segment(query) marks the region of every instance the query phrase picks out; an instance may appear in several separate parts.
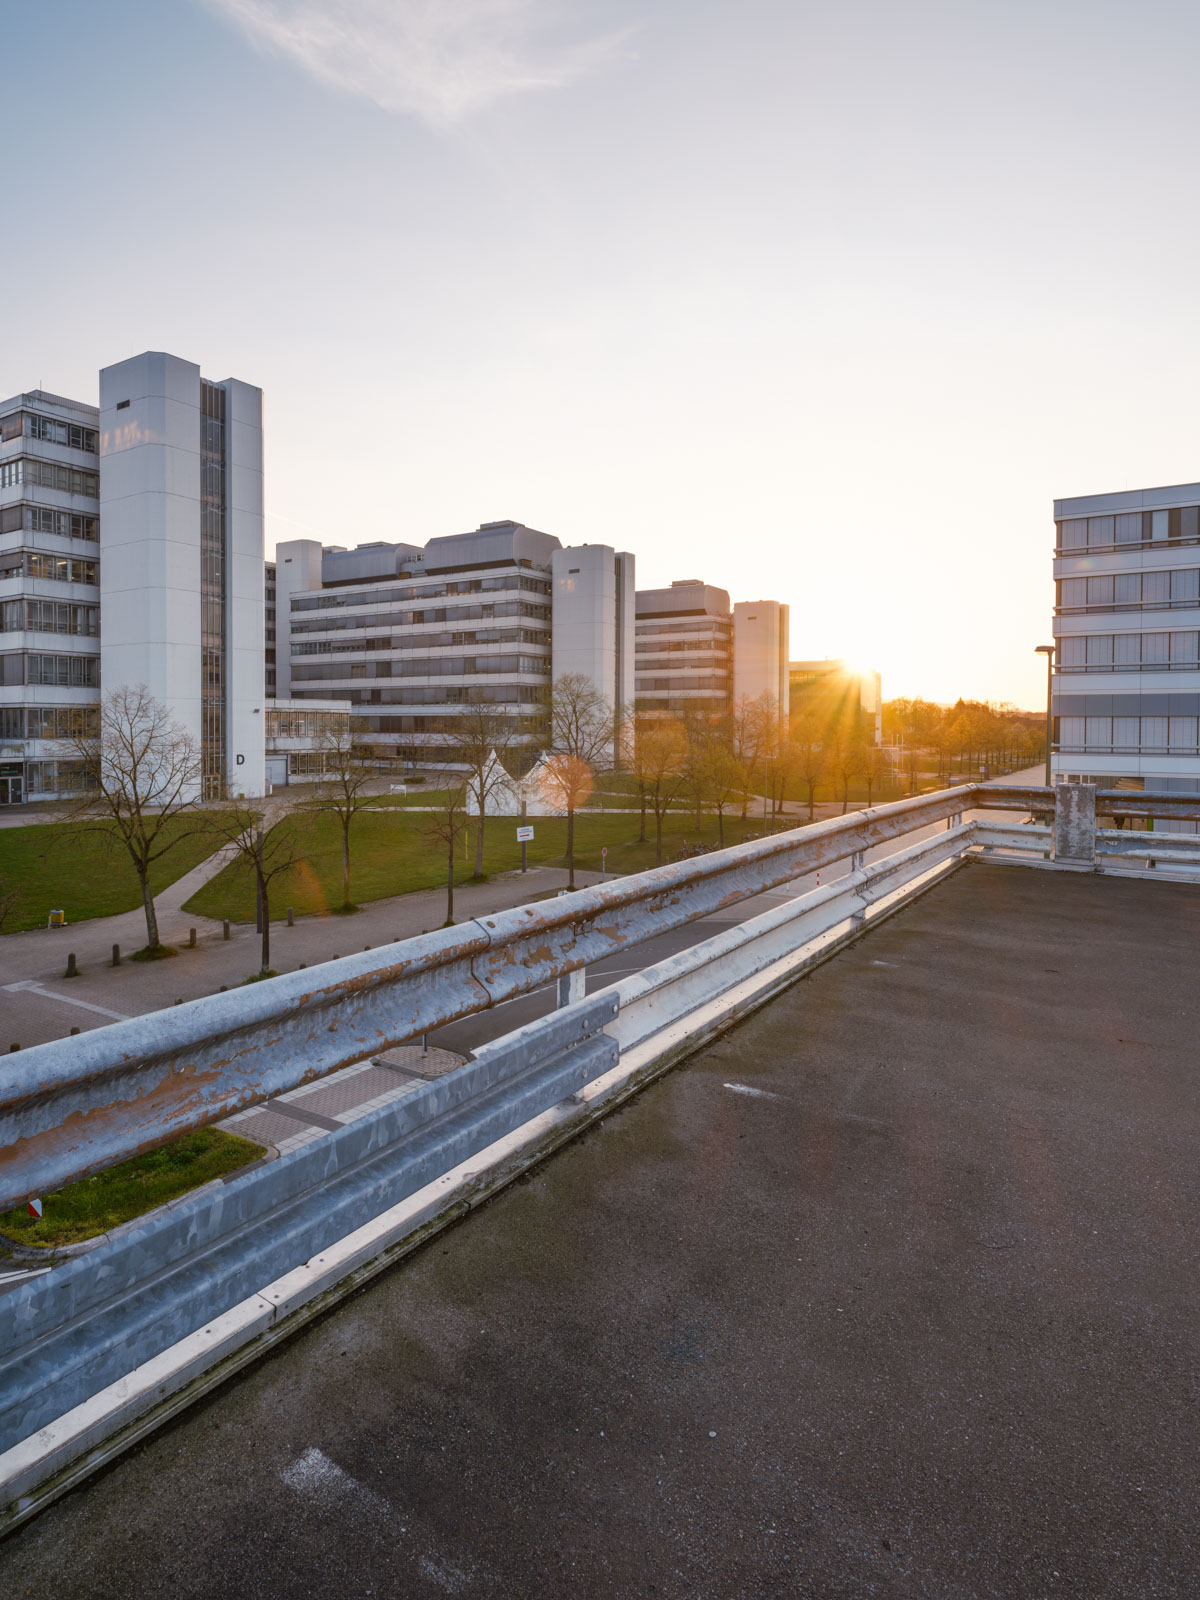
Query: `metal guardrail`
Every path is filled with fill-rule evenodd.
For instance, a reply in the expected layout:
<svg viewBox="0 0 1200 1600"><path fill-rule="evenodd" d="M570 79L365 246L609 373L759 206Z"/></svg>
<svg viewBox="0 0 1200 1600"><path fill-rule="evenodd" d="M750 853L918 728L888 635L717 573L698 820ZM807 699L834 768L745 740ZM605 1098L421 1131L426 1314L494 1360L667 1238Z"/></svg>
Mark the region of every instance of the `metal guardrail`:
<svg viewBox="0 0 1200 1600"><path fill-rule="evenodd" d="M457 1070L284 1157L200 1192L0 1297L0 1525L23 1517L47 1483L61 1485L113 1434L130 1440L156 1405L214 1365L288 1329L288 1316L335 1288L348 1270L321 1262L378 1257L386 1246L384 1214L501 1140L527 1140L537 1117L575 1128L753 1007L979 848L1001 850L1009 860L1099 870L1128 856L1200 862L1200 838L1095 828L1096 789L1062 784L1057 791L990 786L954 790L838 819L493 917L364 956L43 1047L39 1084L20 1093L15 1074L40 1052L5 1062L3 1114L17 1137L6 1180L48 1189L40 1154L62 1163L64 1140L96 1133L78 1164L119 1143L122 1117L136 1141L174 1116L206 1121L232 1106L305 1080L433 1025L562 977L563 990L579 994L582 964L850 856L851 870L487 1045ZM945 819L949 826L868 864L865 849ZM1053 826L961 817L967 808L1053 815ZM1154 797L1152 813L1200 816L1200 797ZM276 1290L289 1274L306 1279L276 1318ZM239 1322L234 1309L252 1303L261 1309ZM30 1137L20 1137L25 1116L38 1120ZM85 1070L69 1066L88 1047Z"/></svg>
<svg viewBox="0 0 1200 1600"><path fill-rule="evenodd" d="M389 1047L532 990L564 974L919 828L954 817L983 798L990 809L1028 809L1044 791L974 785L865 810L593 887L560 899L519 908L180 1006L0 1058L0 1208L43 1193Z"/></svg>

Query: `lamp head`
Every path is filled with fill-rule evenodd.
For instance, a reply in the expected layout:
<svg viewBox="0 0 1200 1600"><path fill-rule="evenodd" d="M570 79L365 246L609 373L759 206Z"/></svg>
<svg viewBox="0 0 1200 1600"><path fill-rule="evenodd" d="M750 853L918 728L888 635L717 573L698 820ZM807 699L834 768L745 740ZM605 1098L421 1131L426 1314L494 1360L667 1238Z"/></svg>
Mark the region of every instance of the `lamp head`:
<svg viewBox="0 0 1200 1600"><path fill-rule="evenodd" d="M1042 645L1035 648L1035 653L1044 654L1051 657L1055 654L1056 645Z"/></svg>

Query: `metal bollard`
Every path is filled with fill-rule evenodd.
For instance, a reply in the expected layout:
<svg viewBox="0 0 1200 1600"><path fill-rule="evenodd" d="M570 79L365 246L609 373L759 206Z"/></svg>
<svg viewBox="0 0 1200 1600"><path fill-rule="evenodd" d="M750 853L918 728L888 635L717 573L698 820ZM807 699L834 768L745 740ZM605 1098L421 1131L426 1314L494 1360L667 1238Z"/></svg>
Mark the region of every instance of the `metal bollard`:
<svg viewBox="0 0 1200 1600"><path fill-rule="evenodd" d="M303 970L307 968L307 962L300 962L298 970Z"/></svg>
<svg viewBox="0 0 1200 1600"><path fill-rule="evenodd" d="M9 1053L14 1053L19 1051L21 1047L19 1043L11 1043L9 1049Z"/></svg>
<svg viewBox="0 0 1200 1600"><path fill-rule="evenodd" d="M221 985L219 991L223 993L227 991L227 985Z"/></svg>
<svg viewBox="0 0 1200 1600"><path fill-rule="evenodd" d="M174 1003L176 1006L180 1005L184 1002L181 997L177 997Z"/></svg>
<svg viewBox="0 0 1200 1600"><path fill-rule="evenodd" d="M189 948L195 949L197 945L197 931L195 927L189 928Z"/></svg>
<svg viewBox="0 0 1200 1600"><path fill-rule="evenodd" d="M294 907L289 906L287 910L287 925L290 927L294 927Z"/></svg>
<svg viewBox="0 0 1200 1600"><path fill-rule="evenodd" d="M119 944L112 945L112 956L111 963L114 968L119 966L121 962L120 948Z"/></svg>
<svg viewBox="0 0 1200 1600"><path fill-rule="evenodd" d="M81 1030L78 1026L73 1026L70 1030L71 1036L78 1035Z"/></svg>
<svg viewBox="0 0 1200 1600"><path fill-rule="evenodd" d="M227 921L223 921L223 940L229 940L231 936L230 931L230 923Z"/></svg>
<svg viewBox="0 0 1200 1600"><path fill-rule="evenodd" d="M71 952L68 956L67 968L64 976L68 978L79 976L75 953Z"/></svg>

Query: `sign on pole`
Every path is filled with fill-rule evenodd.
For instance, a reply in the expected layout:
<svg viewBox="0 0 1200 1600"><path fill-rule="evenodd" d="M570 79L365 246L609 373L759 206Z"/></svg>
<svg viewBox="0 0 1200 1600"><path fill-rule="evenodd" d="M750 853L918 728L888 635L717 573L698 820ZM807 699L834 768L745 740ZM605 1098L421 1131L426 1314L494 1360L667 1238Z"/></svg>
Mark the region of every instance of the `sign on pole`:
<svg viewBox="0 0 1200 1600"><path fill-rule="evenodd" d="M534 840L534 830L532 826L519 826L516 831L516 835L518 842L527 842Z"/></svg>

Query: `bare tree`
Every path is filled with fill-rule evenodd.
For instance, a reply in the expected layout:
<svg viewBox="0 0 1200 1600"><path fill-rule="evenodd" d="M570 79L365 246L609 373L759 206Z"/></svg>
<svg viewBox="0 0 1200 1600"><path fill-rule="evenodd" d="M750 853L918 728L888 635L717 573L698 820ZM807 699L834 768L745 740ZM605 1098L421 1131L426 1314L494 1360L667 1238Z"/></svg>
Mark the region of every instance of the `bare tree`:
<svg viewBox="0 0 1200 1600"><path fill-rule="evenodd" d="M472 689L469 693L462 713L454 719L451 729L454 739L451 759L466 768L466 790L477 810L474 877L483 878L485 823L489 802L511 782L506 760L513 758L519 735L511 720L498 712L495 705L479 689Z"/></svg>
<svg viewBox="0 0 1200 1600"><path fill-rule="evenodd" d="M556 679L552 687L550 707L550 754L544 776L554 796L553 803L564 808L567 816L567 854L570 888L574 888L574 827L576 810L584 805L593 792L595 773L613 767L621 736L613 706L584 674L566 674Z"/></svg>
<svg viewBox="0 0 1200 1600"><path fill-rule="evenodd" d="M730 749L718 737L710 737L702 743L699 770L697 777L704 800L716 813L718 825L718 845L724 847L724 814L726 809L744 795L747 785L746 775Z"/></svg>
<svg viewBox="0 0 1200 1600"><path fill-rule="evenodd" d="M867 805L871 806L873 790L887 781L891 770L889 762L883 750L871 743L864 746L860 763L860 770L866 790Z"/></svg>
<svg viewBox="0 0 1200 1600"><path fill-rule="evenodd" d="M841 814L845 816L848 806L848 792L852 780L861 773L864 751L862 741L844 726L836 729L830 753L830 762L841 788Z"/></svg>
<svg viewBox="0 0 1200 1600"><path fill-rule="evenodd" d="M259 976L270 976L270 901L271 885L280 875L290 872L305 856L299 842L294 820L286 815L272 825L268 817L249 811L240 803L222 808L217 814L214 826L226 844L253 875L256 891L261 939Z"/></svg>
<svg viewBox="0 0 1200 1600"><path fill-rule="evenodd" d="M574 833L575 812L582 807L593 792L594 781L591 767L583 760L571 754L563 752L548 755L542 771L541 784L544 797L557 809L565 810L567 819L567 835L566 852L569 876L568 888L575 889Z"/></svg>
<svg viewBox="0 0 1200 1600"><path fill-rule="evenodd" d="M0 932L3 932L5 926L15 910L19 899L19 893L17 889L8 887L6 879L0 877Z"/></svg>
<svg viewBox="0 0 1200 1600"><path fill-rule="evenodd" d="M456 844L467 828L469 820L465 810L467 787L463 780L449 783L444 804L429 814L427 823L420 829L421 837L431 845L445 850L447 862L447 914L445 926L454 925L454 876Z"/></svg>
<svg viewBox="0 0 1200 1600"><path fill-rule="evenodd" d="M634 771L655 816L656 865L662 862L662 820L683 783L687 753L687 738L682 724L672 717L642 715L638 720L634 757Z"/></svg>
<svg viewBox="0 0 1200 1600"><path fill-rule="evenodd" d="M343 887L342 912L357 910L350 898L350 850L351 828L359 813L368 808L376 798L372 785L377 772L377 764L371 747L350 730L333 730L324 735L320 746L324 763L324 772L317 787L315 811L336 816L342 835Z"/></svg>
<svg viewBox="0 0 1200 1600"><path fill-rule="evenodd" d="M82 720L77 731L59 742L65 756L81 764L82 794L72 805L73 815L109 833L128 853L141 889L147 932L146 956L171 953L160 941L150 877L155 864L185 839L213 828L211 816L198 809L202 783L201 751L194 737L144 685L117 687L103 694L94 719Z"/></svg>
<svg viewBox="0 0 1200 1600"><path fill-rule="evenodd" d="M816 787L826 776L828 764L827 754L821 738L819 724L811 716L802 716L795 721L788 739L788 759L792 769L807 790L808 820L813 821Z"/></svg>

